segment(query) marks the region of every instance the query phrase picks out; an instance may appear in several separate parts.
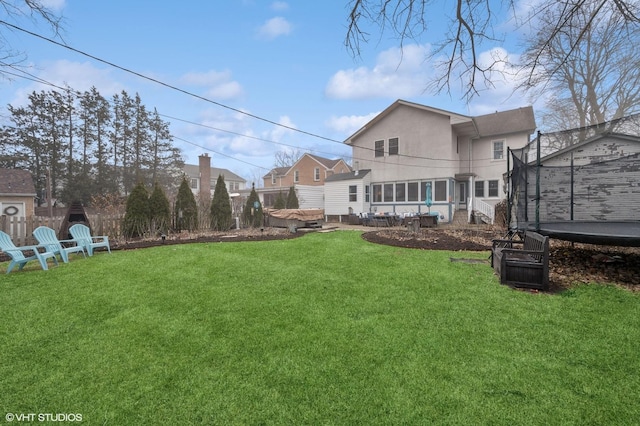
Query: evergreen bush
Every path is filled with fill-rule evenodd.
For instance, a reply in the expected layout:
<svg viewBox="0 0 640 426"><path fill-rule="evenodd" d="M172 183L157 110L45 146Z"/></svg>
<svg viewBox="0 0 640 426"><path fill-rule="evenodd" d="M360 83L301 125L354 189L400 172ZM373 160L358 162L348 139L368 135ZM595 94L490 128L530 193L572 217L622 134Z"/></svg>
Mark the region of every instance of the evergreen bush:
<svg viewBox="0 0 640 426"><path fill-rule="evenodd" d="M185 176L184 176L179 188L174 210L175 228L178 231L187 230L191 231L197 229L198 217L196 201Z"/></svg>
<svg viewBox="0 0 640 426"><path fill-rule="evenodd" d="M297 209L299 208L299 204L297 196L295 190L294 186L291 186L287 197L286 206L287 209Z"/></svg>
<svg viewBox="0 0 640 426"><path fill-rule="evenodd" d="M211 228L217 231L225 231L231 228L232 220L232 211L229 196L223 176L219 174L216 184L210 210Z"/></svg>
<svg viewBox="0 0 640 426"><path fill-rule="evenodd" d="M282 192L283 191L280 191L277 198L276 199L274 205L274 209L285 209L286 207L286 201Z"/></svg>
<svg viewBox="0 0 640 426"><path fill-rule="evenodd" d="M169 201L166 196L160 185L156 182L152 193L149 199L149 209L151 230L153 233L166 234L170 226L170 219L171 217Z"/></svg>
<svg viewBox="0 0 640 426"><path fill-rule="evenodd" d="M246 226L253 227L259 227L263 225L263 209L258 196L255 190L255 186L252 184L252 189L250 195L247 200L243 213L243 221ZM254 208L257 202L258 208Z"/></svg>
<svg viewBox="0 0 640 426"><path fill-rule="evenodd" d="M131 193L127 199L125 215L123 222L123 235L129 238L142 236L149 231L149 198L148 193L143 183L139 182L133 189Z"/></svg>

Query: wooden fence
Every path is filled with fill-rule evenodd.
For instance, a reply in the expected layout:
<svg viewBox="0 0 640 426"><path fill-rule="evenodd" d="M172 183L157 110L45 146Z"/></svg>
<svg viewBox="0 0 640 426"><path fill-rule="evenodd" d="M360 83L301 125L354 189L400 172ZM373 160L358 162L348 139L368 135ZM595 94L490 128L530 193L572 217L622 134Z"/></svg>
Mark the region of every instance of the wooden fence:
<svg viewBox="0 0 640 426"><path fill-rule="evenodd" d="M46 226L59 231L65 218L64 216L58 216L50 218L46 216L41 216L19 217L2 215L0 218L0 229L9 235L17 246L37 244L32 235L33 230L40 226ZM107 235L111 238L117 238L121 236L121 223L124 216L107 216L99 214L95 215L87 214L94 235Z"/></svg>

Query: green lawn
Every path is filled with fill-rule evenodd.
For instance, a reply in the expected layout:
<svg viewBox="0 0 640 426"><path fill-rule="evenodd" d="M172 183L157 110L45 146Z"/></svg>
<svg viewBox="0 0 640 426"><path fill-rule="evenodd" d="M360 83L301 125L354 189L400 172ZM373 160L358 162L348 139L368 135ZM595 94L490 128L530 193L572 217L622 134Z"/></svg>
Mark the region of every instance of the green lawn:
<svg viewBox="0 0 640 426"><path fill-rule="evenodd" d="M44 273L35 264L26 271L4 275L8 263L0 264L0 406L5 413L80 413L84 424L114 425L251 424L494 424L498 425L563 424L637 424L640 420L640 298L635 294L606 285L581 286L560 295L522 293L500 285L488 265L451 262L450 257L487 258L488 253L461 253L409 250L363 242L358 231L324 233L316 233L286 241L178 245L78 258Z"/></svg>

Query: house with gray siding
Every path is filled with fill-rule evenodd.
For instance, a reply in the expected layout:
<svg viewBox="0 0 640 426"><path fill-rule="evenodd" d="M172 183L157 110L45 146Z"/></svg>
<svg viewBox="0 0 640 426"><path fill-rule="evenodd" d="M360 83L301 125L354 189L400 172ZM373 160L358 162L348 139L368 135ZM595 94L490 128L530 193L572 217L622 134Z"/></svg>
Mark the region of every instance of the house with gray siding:
<svg viewBox="0 0 640 426"><path fill-rule="evenodd" d="M369 191L369 199L356 208L369 212L404 214L410 213L437 212L443 221L451 221L455 212L461 211L468 215L473 209L493 215L493 206L506 196L503 179L507 166L507 147L520 148L527 144L536 127L532 106L528 106L512 110L477 116L469 116L398 99L344 142L352 147L353 162L362 170L369 170L366 176L368 189L363 186L364 198ZM346 215L351 205L346 201L340 208L340 215ZM333 200L339 198L325 189L325 200ZM433 204L430 208L425 205L429 193ZM332 212L339 207L325 204ZM345 190L337 185L336 189Z"/></svg>
<svg viewBox="0 0 640 426"><path fill-rule="evenodd" d="M602 133L541 158L539 172L534 161L528 163L526 178L526 191L519 191L527 197L526 210L528 220L533 221L536 214L536 184L538 171L540 194L538 213L540 221L615 221L640 220L640 137L615 133Z"/></svg>

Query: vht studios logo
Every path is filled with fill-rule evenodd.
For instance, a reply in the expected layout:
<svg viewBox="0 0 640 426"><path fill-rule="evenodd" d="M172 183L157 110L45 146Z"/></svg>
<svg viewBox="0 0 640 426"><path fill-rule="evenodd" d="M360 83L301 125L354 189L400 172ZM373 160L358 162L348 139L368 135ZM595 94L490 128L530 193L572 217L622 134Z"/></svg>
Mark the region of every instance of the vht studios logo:
<svg viewBox="0 0 640 426"><path fill-rule="evenodd" d="M49 422L82 422L82 414L78 413L7 413L5 416L5 420L9 422Z"/></svg>

